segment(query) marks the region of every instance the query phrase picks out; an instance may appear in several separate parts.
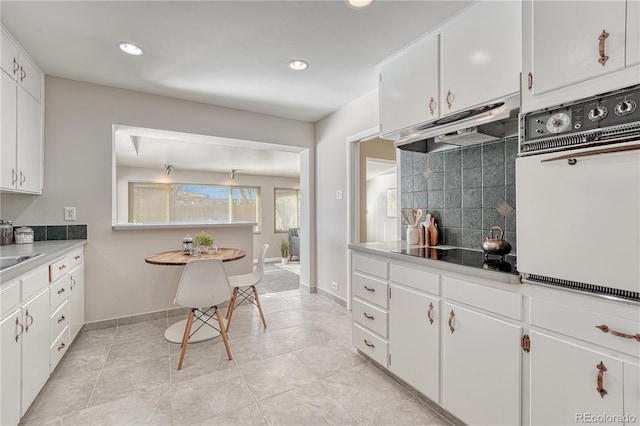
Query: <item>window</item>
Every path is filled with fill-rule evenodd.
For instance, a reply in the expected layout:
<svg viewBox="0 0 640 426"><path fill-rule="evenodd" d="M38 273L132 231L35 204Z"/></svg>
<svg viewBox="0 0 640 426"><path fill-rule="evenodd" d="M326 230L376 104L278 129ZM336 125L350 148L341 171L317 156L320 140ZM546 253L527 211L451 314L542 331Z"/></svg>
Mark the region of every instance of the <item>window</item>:
<svg viewBox="0 0 640 426"><path fill-rule="evenodd" d="M275 221L275 233L283 233L287 232L289 228L299 228L300 224L300 191L297 189L275 188L274 205L275 209L274 213Z"/></svg>
<svg viewBox="0 0 640 426"><path fill-rule="evenodd" d="M167 223L184 222L203 223L219 221L243 221L258 222L253 232L260 232L261 228L260 219L260 187L225 186L196 184L178 184L129 182L129 223Z"/></svg>

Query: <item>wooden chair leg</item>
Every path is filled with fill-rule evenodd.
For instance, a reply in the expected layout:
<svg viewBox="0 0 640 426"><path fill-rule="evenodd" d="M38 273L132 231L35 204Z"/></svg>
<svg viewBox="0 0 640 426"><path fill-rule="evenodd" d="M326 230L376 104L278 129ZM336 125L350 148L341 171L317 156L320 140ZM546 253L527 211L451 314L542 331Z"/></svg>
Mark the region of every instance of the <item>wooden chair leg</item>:
<svg viewBox="0 0 640 426"><path fill-rule="evenodd" d="M178 365L177 370L181 370L186 351L188 345L188 341L192 326L194 317L194 309L191 309L187 321L181 345L181 352Z"/></svg>
<svg viewBox="0 0 640 426"><path fill-rule="evenodd" d="M252 286L253 291L255 300L259 311L264 328L266 329L267 327L265 319L261 306L257 291L255 287L256 286Z"/></svg>
<svg viewBox="0 0 640 426"><path fill-rule="evenodd" d="M215 307L215 315L218 321L219 326L221 335L228 355L228 359L231 360L233 359L231 351L229 346L227 334L223 323L221 318L219 314L219 311L217 307Z"/></svg>
<svg viewBox="0 0 640 426"><path fill-rule="evenodd" d="M233 291L232 297L230 302L229 305L227 313L227 322L226 329L224 329L228 332L230 325L236 300L237 300L238 294L238 289L236 286Z"/></svg>

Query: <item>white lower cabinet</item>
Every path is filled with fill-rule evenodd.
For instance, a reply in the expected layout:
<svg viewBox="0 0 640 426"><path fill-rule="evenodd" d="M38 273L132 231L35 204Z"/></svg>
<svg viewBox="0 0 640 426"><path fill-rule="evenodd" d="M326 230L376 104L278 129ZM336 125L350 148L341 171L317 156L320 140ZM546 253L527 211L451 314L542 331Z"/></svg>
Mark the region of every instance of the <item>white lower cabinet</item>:
<svg viewBox="0 0 640 426"><path fill-rule="evenodd" d="M73 341L82 328L85 322L84 301L84 264L81 264L80 266L70 271L69 274L70 283L69 288L69 297L70 339Z"/></svg>
<svg viewBox="0 0 640 426"><path fill-rule="evenodd" d="M623 395L623 362L619 359L582 345L571 343L533 330L530 336L531 342L530 363L530 420L532 425L549 425L587 423L594 422L585 416L609 415L613 420L617 417L622 420L624 412ZM624 424L615 420L604 422L608 424Z"/></svg>
<svg viewBox="0 0 640 426"><path fill-rule="evenodd" d="M18 425L21 415L20 411L21 353L21 341L19 337L23 329L21 308L8 315L0 324L0 394L1 398L0 411L0 425Z"/></svg>
<svg viewBox="0 0 640 426"><path fill-rule="evenodd" d="M521 327L517 325L450 303L444 303L443 316L446 321L443 340L443 394L442 406L466 423L477 425L511 425L520 424L521 366Z"/></svg>
<svg viewBox="0 0 640 426"><path fill-rule="evenodd" d="M440 375L440 347L439 343L440 329L440 302L438 298L392 283L391 288L389 330L389 367L390 371L422 393L434 401L439 403Z"/></svg>

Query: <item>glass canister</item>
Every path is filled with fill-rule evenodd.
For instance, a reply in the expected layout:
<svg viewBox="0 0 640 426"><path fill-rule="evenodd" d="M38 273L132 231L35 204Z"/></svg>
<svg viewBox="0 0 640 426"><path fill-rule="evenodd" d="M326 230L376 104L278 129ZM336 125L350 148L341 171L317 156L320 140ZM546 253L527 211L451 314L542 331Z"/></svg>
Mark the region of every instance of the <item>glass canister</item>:
<svg viewBox="0 0 640 426"><path fill-rule="evenodd" d="M0 220L0 245L9 245L13 243L13 226L10 220L6 222Z"/></svg>
<svg viewBox="0 0 640 426"><path fill-rule="evenodd" d="M24 244L33 243L34 239L34 230L29 227L23 226L16 229L14 233L15 243L18 244Z"/></svg>
<svg viewBox="0 0 640 426"><path fill-rule="evenodd" d="M191 255L193 250L193 238L187 235L187 236L183 238L182 248L184 256L185 255Z"/></svg>

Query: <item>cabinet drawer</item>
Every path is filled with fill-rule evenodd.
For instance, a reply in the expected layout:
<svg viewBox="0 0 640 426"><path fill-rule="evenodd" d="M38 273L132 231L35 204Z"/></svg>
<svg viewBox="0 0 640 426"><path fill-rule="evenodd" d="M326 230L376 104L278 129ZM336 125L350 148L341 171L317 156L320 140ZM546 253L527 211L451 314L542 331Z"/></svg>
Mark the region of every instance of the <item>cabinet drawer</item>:
<svg viewBox="0 0 640 426"><path fill-rule="evenodd" d="M14 310L14 308L18 306L20 302L20 284L18 280L14 282L3 286L2 290L0 290L0 318L4 318L4 315Z"/></svg>
<svg viewBox="0 0 640 426"><path fill-rule="evenodd" d="M65 301L50 317L50 343L53 344L53 343L64 329L68 326L69 322L69 302Z"/></svg>
<svg viewBox="0 0 640 426"><path fill-rule="evenodd" d="M445 276L443 278L443 290L447 298L454 300L498 314L515 319L522 319L522 297L519 293L514 293Z"/></svg>
<svg viewBox="0 0 640 426"><path fill-rule="evenodd" d="M597 326L606 326L611 330L633 336L640 334L640 323L597 312L578 309L565 305L561 305L537 299L530 299L530 321L532 325L551 330L575 338L640 358L640 343L632 338L625 338L601 331Z"/></svg>
<svg viewBox="0 0 640 426"><path fill-rule="evenodd" d="M378 277L386 280L388 275L387 274L387 262L372 258L359 255L353 255L353 269L356 271L362 272L366 274Z"/></svg>
<svg viewBox="0 0 640 426"><path fill-rule="evenodd" d="M363 328L357 324L353 324L352 339L353 345L358 349L383 366L387 367L387 355L388 343L384 340Z"/></svg>
<svg viewBox="0 0 640 426"><path fill-rule="evenodd" d="M353 319L363 326L385 338L388 338L387 329L387 312L373 306L365 302L358 299L354 299L353 308Z"/></svg>
<svg viewBox="0 0 640 426"><path fill-rule="evenodd" d="M69 291L69 282L68 275L65 275L57 281L51 285L50 300L51 303L50 306L51 311L55 311L62 303L68 299Z"/></svg>
<svg viewBox="0 0 640 426"><path fill-rule="evenodd" d="M405 285L414 289L427 292L438 295L440 294L439 281L440 283L440 275L428 272L422 269L398 265L396 264L390 264L390 281Z"/></svg>
<svg viewBox="0 0 640 426"><path fill-rule="evenodd" d="M83 250L84 249L80 248L75 250L68 255L69 262L69 268L72 269L83 263Z"/></svg>
<svg viewBox="0 0 640 426"><path fill-rule="evenodd" d="M378 279L356 273L353 274L352 286L353 286L354 295L366 301L373 303L386 309L388 306L388 299L387 297L388 285L386 281L382 281Z"/></svg>
<svg viewBox="0 0 640 426"><path fill-rule="evenodd" d="M21 279L21 300L25 301L48 284L48 275L46 267L43 266L34 271L33 273Z"/></svg>
<svg viewBox="0 0 640 426"><path fill-rule="evenodd" d="M58 364L60 360L64 355L68 349L70 343L70 337L69 328L67 327L58 337L50 347L50 372L52 372Z"/></svg>
<svg viewBox="0 0 640 426"><path fill-rule="evenodd" d="M69 257L65 257L49 265L49 281L54 282L63 275L67 273L69 269Z"/></svg>

